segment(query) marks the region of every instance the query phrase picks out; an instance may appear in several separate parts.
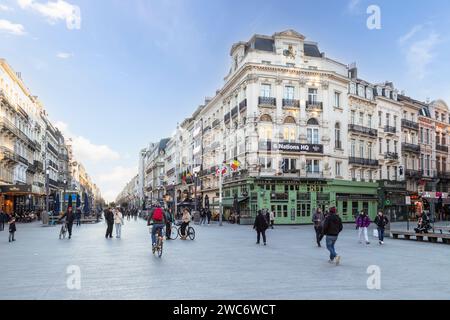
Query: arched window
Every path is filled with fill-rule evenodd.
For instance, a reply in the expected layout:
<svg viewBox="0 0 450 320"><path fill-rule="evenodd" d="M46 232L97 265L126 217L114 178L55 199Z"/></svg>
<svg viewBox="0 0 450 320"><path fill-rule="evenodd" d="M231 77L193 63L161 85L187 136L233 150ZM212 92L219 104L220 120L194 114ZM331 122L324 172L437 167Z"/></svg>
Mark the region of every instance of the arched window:
<svg viewBox="0 0 450 320"><path fill-rule="evenodd" d="M289 116L285 118L284 123L287 124L296 124L296 123L295 119L291 116Z"/></svg>
<svg viewBox="0 0 450 320"><path fill-rule="evenodd" d="M310 126L318 126L319 124L317 120L318 119L312 118L308 120L307 125Z"/></svg>
<svg viewBox="0 0 450 320"><path fill-rule="evenodd" d="M340 149L342 148L341 137L341 127L339 122L338 121L335 125L335 147L336 149Z"/></svg>
<svg viewBox="0 0 450 320"><path fill-rule="evenodd" d="M296 141L297 133L296 121L295 120L292 116L289 116L285 118L284 122L283 137L285 141L290 142L294 142Z"/></svg>
<svg viewBox="0 0 450 320"><path fill-rule="evenodd" d="M272 119L270 115L265 114L261 116L260 119L261 122L272 122Z"/></svg>
<svg viewBox="0 0 450 320"><path fill-rule="evenodd" d="M319 136L319 130L318 126L319 124L317 120L318 119L312 118L308 120L307 125L307 139L309 144L319 144L320 139Z"/></svg>

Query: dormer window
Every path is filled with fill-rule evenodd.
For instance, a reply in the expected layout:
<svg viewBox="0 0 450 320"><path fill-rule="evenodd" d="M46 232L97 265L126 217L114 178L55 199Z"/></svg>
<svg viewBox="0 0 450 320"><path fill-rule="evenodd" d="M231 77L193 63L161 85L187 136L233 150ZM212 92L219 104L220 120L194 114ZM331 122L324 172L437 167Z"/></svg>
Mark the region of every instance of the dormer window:
<svg viewBox="0 0 450 320"><path fill-rule="evenodd" d="M377 90L377 94L378 96L382 96L383 94L383 89L381 87L377 87L376 90Z"/></svg>
<svg viewBox="0 0 450 320"><path fill-rule="evenodd" d="M385 90L385 96L386 98L390 98L390 90L386 89Z"/></svg>
<svg viewBox="0 0 450 320"><path fill-rule="evenodd" d="M398 93L394 91L392 94L392 99L396 101L397 101L398 97Z"/></svg>
<svg viewBox="0 0 450 320"><path fill-rule="evenodd" d="M366 90L366 98L370 100L374 99L373 98L373 92L371 88L367 87Z"/></svg>
<svg viewBox="0 0 450 320"><path fill-rule="evenodd" d="M350 94L356 94L356 84L352 82L350 84Z"/></svg>
<svg viewBox="0 0 450 320"><path fill-rule="evenodd" d="M364 86L360 85L358 85L358 96L362 97L366 96L363 94L365 93Z"/></svg>

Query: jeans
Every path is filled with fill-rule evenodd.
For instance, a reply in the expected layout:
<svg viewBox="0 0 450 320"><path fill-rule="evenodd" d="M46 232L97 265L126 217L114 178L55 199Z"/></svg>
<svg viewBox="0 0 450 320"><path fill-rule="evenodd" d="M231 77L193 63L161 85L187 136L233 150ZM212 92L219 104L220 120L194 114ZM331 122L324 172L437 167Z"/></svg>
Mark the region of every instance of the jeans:
<svg viewBox="0 0 450 320"><path fill-rule="evenodd" d="M72 223L67 223L67 227L69 235L70 238L72 234L73 221Z"/></svg>
<svg viewBox="0 0 450 320"><path fill-rule="evenodd" d="M334 259L337 255L336 251L335 250L335 244L337 240L338 237L336 236L331 236L327 235L326 238L326 246L328 250L330 253L330 260L334 260Z"/></svg>
<svg viewBox="0 0 450 320"><path fill-rule="evenodd" d="M171 222L167 222L166 225L166 239L170 239L171 237Z"/></svg>
<svg viewBox="0 0 450 320"><path fill-rule="evenodd" d="M112 238L113 226L115 224L111 223L108 222L107 225L107 229L105 237L107 238L109 238L107 237Z"/></svg>
<svg viewBox="0 0 450 320"><path fill-rule="evenodd" d="M116 223L115 225L116 233L116 237L119 238L121 237L121 223Z"/></svg>
<svg viewBox="0 0 450 320"><path fill-rule="evenodd" d="M379 228L378 226L378 233L379 241L383 242L384 241L384 237L385 229L383 228Z"/></svg>
<svg viewBox="0 0 450 320"><path fill-rule="evenodd" d="M5 225L4 221L0 221L0 231L3 231L4 229L4 225Z"/></svg>
<svg viewBox="0 0 450 320"><path fill-rule="evenodd" d="M81 217L77 217L77 220L76 225L79 226L81 225Z"/></svg>
<svg viewBox="0 0 450 320"><path fill-rule="evenodd" d="M159 229L159 233L162 237L163 227L164 229L164 224L153 224L152 233L151 235L152 239L152 244L155 245L156 245L156 234L158 231Z"/></svg>
<svg viewBox="0 0 450 320"><path fill-rule="evenodd" d="M257 232L257 243L260 243L260 237L262 233L263 240L265 244L266 242L266 237L265 230L256 230Z"/></svg>
<svg viewBox="0 0 450 320"><path fill-rule="evenodd" d="M322 228L319 224L319 226L315 226L316 238L317 243L319 246L323 237L322 234Z"/></svg>
<svg viewBox="0 0 450 320"><path fill-rule="evenodd" d="M360 242L363 234L364 236L364 238L365 242L369 242L368 233L367 227L359 227L358 230L358 238Z"/></svg>
<svg viewBox="0 0 450 320"><path fill-rule="evenodd" d="M10 232L9 235L9 242L14 241L15 241L14 236L14 232Z"/></svg>

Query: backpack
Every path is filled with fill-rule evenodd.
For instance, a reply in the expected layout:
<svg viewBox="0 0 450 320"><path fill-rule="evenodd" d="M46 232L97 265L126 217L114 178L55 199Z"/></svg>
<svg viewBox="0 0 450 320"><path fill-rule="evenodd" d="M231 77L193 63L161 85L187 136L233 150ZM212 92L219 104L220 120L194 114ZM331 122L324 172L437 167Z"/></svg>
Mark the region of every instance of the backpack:
<svg viewBox="0 0 450 320"><path fill-rule="evenodd" d="M161 208L156 208L154 211L153 216L153 220L156 221L163 221L163 212Z"/></svg>

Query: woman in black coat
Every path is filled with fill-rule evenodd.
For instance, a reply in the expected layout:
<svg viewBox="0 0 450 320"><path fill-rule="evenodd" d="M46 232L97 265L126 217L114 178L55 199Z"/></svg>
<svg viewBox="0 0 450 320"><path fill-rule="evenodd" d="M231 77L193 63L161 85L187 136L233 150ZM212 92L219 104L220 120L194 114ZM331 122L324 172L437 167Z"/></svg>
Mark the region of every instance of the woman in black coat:
<svg viewBox="0 0 450 320"><path fill-rule="evenodd" d="M253 229L255 229L257 233L257 243L255 244L260 244L260 237L262 233L264 244L265 246L266 244L266 236L265 232L268 228L268 224L261 210L260 211L259 209L258 214L255 220Z"/></svg>

